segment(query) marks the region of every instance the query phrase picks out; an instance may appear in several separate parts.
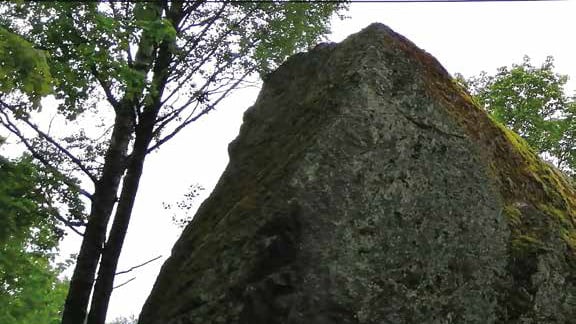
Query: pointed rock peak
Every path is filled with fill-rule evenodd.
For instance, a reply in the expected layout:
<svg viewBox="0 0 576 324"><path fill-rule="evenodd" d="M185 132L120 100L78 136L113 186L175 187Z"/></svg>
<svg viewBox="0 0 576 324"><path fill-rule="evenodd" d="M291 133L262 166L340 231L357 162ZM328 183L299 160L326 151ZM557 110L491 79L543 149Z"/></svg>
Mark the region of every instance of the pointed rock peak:
<svg viewBox="0 0 576 324"><path fill-rule="evenodd" d="M306 53L296 54L268 77L254 106L246 112L239 136L229 147L230 162L214 191L203 204L174 247L141 313L139 324L214 323L244 324L455 323L572 323L576 317L576 195L563 176L538 158L517 135L493 121L430 55L384 25L373 24L338 44L322 44Z"/></svg>

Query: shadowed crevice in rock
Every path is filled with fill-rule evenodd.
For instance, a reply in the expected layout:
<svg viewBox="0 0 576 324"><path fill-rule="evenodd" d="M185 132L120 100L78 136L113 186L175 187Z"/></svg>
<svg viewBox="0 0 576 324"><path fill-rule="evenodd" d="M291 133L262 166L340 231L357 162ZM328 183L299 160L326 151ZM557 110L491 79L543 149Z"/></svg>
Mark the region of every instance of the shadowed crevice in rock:
<svg viewBox="0 0 576 324"><path fill-rule="evenodd" d="M229 147L230 161L216 188L184 231L163 268L140 316L140 324L199 324L234 323L249 324L506 323L571 323L576 316L575 267L576 232L574 228L576 196L561 174L541 161L516 135L493 122L457 85L434 58L382 24L373 24L339 44L323 44L306 53L296 54L267 78L255 104L246 112L239 136Z"/></svg>

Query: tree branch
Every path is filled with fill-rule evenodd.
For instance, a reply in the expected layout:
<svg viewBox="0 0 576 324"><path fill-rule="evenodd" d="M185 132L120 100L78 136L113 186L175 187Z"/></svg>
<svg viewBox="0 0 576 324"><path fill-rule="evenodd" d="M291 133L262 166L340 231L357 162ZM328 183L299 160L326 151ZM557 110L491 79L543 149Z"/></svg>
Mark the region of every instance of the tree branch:
<svg viewBox="0 0 576 324"><path fill-rule="evenodd" d="M102 79L100 74L97 69L96 65L93 63L91 64L90 65L90 70L92 74L96 79L100 85L104 92L108 101L114 109L117 112L119 108L119 104L117 99L113 96L110 86L106 83L106 81Z"/></svg>
<svg viewBox="0 0 576 324"><path fill-rule="evenodd" d="M217 40L214 41L208 54L203 56L198 63L192 65L190 69L181 69L182 73L178 73L175 68L171 68L171 74L175 74L175 77L169 79L169 81L175 81L180 78L184 78L178 83L177 90L182 85L190 80L195 74L209 59L213 58L213 54L218 50L221 44L234 30L229 28L226 32L219 36ZM190 53L197 46L214 22L220 17L225 6L223 6L219 12L217 12L207 26L195 37L188 39L186 43L180 48L189 48L187 52L179 54L182 57L193 57ZM234 24L240 25L252 15L257 10L254 9L247 13L238 21ZM164 104L174 95L175 91L172 91L163 101ZM184 62L176 62L181 64Z"/></svg>
<svg viewBox="0 0 576 324"><path fill-rule="evenodd" d="M233 90L244 80L252 71L247 71L241 78L237 80L235 84L222 93L222 95L215 101L199 113L197 115L193 116L195 109L191 112L188 117L169 134L160 139L156 141L156 143L147 150L147 154L157 149L166 142L172 138L184 128L201 117L206 114L210 111ZM159 132L159 129L156 129L155 132Z"/></svg>
<svg viewBox="0 0 576 324"><path fill-rule="evenodd" d="M136 279L136 277L134 277L121 284L113 287L113 289L115 289L123 286L127 284Z"/></svg>
<svg viewBox="0 0 576 324"><path fill-rule="evenodd" d="M161 106L162 105L166 104L168 100L180 90L182 86L190 80L193 76L207 60L211 56L207 56L200 64L200 65L191 70L186 78L178 83L175 89L171 90L171 93L161 102ZM216 76L220 74L225 69L234 63L238 58L238 56L228 61L223 65L217 67L210 77L209 77L201 88L196 91L201 92L206 92L205 89L207 89L214 80ZM181 108L176 109L171 117L166 118L165 115L162 119L164 120L169 119L164 122L157 129L157 131L161 130L169 122L179 116L181 112L193 102L196 98L190 98L185 104L181 105ZM252 73L254 69L251 69L247 71L248 74ZM241 77L241 81L245 78L247 74ZM256 40L250 45L255 45L257 41ZM214 53L213 50L210 55ZM219 45L215 45L216 48ZM237 86L238 82L235 86ZM170 114L166 115L170 116Z"/></svg>
<svg viewBox="0 0 576 324"><path fill-rule="evenodd" d="M132 271L136 269L144 266L162 257L162 255L160 255L147 261L138 265L132 267L126 270L115 273L115 275L118 275L127 273Z"/></svg>
<svg viewBox="0 0 576 324"><path fill-rule="evenodd" d="M180 33L184 33L188 29L193 27L202 26L209 22L209 26L201 32L201 37L212 24L215 19L219 18L222 13L226 7L228 3L223 0L222 6L216 14L212 17L206 19L196 24L192 23L186 26L176 26ZM184 9L183 13L184 13L183 19L180 21L184 22L188 21L188 16L194 11L198 9L202 4L208 2L204 0L197 0L191 7Z"/></svg>
<svg viewBox="0 0 576 324"><path fill-rule="evenodd" d="M39 161L46 167L56 174L62 177L64 184L83 195L92 201L92 195L73 182L65 175L61 172L49 162L46 158L35 149L26 137L24 137L14 123L10 121L9 117L4 110L0 109L0 113L4 116L4 120L0 118L0 123L10 132L19 138L20 140L26 147L32 155L35 158Z"/></svg>
<svg viewBox="0 0 576 324"><path fill-rule="evenodd" d="M21 120L36 132L41 137L58 149L62 153L66 156L81 170L88 176L93 183L96 183L97 181L96 177L90 172L80 159L75 156L69 151L57 142L50 136L39 129L39 127L26 118L20 118L16 117L16 119ZM12 107L3 102L0 102L4 107L11 111L11 113L15 115L15 107ZM4 111L3 112L6 118L8 118Z"/></svg>
<svg viewBox="0 0 576 324"><path fill-rule="evenodd" d="M196 120L201 116L212 110L214 106L224 98L230 91L234 89L250 74L255 70L253 68L246 71L244 75L233 85L223 92L225 93L213 104L209 107L203 110L197 117L193 117L201 101L196 98L191 98L178 108L164 116L155 122L159 124L154 131L154 136L158 137L161 131L171 122L180 116L185 109L189 107L192 102L197 101L196 105L188 115L183 125L177 127L177 132L187 125ZM215 76L219 74L228 67L233 64L236 58L226 62L224 65L218 66L212 74L198 91L199 93L208 92L214 93L212 91L206 90L215 81ZM229 83L222 85L216 88L216 91L228 85ZM160 145L155 145L154 149L159 147L162 143L156 142ZM177 88L171 93L173 94L179 89ZM178 87L182 86L184 84L180 83ZM167 137L166 141L170 139ZM152 148L149 152L153 150Z"/></svg>
<svg viewBox="0 0 576 324"><path fill-rule="evenodd" d="M78 221L71 221L63 217L58 213L58 209L56 208L52 205L52 201L53 199L49 193L45 192L44 202L47 204L50 209L54 211L55 212L50 214L61 222L70 229L74 232L80 236L84 236L85 235L75 228L81 226L85 227L86 223L80 220Z"/></svg>
<svg viewBox="0 0 576 324"><path fill-rule="evenodd" d="M78 230L74 227L80 226L84 226L86 225L85 223L80 221L76 222L72 222L59 215L58 213L55 213L53 216L60 221L64 223L67 227L80 236L84 236L85 235ZM75 224L79 224L80 225L75 225Z"/></svg>

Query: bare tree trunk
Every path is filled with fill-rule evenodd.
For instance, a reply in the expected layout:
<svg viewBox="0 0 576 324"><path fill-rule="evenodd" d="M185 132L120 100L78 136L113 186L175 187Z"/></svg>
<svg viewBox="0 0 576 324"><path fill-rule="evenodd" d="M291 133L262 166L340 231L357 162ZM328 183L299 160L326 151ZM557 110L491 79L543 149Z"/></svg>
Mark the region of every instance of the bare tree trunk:
<svg viewBox="0 0 576 324"><path fill-rule="evenodd" d="M120 181L125 170L126 153L133 130L133 125L131 117L119 113L116 117L110 144L105 157L105 162L101 177L96 185L91 204L91 209L76 265L70 282L70 286L63 311L62 324L80 324L84 322L96 271L106 236L107 225L117 198L117 193Z"/></svg>
<svg viewBox="0 0 576 324"><path fill-rule="evenodd" d="M108 239L104 248L96 282L87 323L90 324L104 324L106 317L109 302L113 288L115 274L118 262L128 228L141 176L146 155L146 151L150 141L150 137L142 139L137 136L135 147L129 162L126 175L123 182L122 190Z"/></svg>
<svg viewBox="0 0 576 324"><path fill-rule="evenodd" d="M108 240L102 254L102 259L98 273L98 278L94 287L94 293L92 296L92 303L90 307L90 312L88 316L88 324L104 324L113 287L116 270L128 228L141 176L145 158L147 144L144 149L144 155L133 156L127 170L122 187L122 191Z"/></svg>
<svg viewBox="0 0 576 324"><path fill-rule="evenodd" d="M152 104L145 108L139 124L136 128L136 136L132 153L128 162L126 175L123 184L120 198L108 240L102 254L102 258L95 286L87 324L104 324L110 299L112 293L115 275L119 259L129 224L141 177L148 148L152 140L155 123L161 105L160 101L166 85L168 76L168 70L172 57L170 49L171 44L164 42L160 47L153 71L154 75L152 83L157 85L157 91L150 97Z"/></svg>

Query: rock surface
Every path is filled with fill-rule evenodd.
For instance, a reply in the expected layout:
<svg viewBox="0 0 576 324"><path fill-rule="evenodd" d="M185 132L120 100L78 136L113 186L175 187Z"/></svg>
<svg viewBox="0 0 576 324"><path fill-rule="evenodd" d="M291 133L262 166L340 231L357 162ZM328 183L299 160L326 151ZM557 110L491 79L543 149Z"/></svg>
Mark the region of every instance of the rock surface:
<svg viewBox="0 0 576 324"><path fill-rule="evenodd" d="M239 137L230 145L230 162L216 188L178 240L142 311L139 324L329 324L503 323L510 324L576 323L576 195L562 175L541 161L518 136L492 121L451 78L434 58L382 24L373 24L339 44L323 44L306 53L293 56L267 79L255 104L246 113Z"/></svg>

